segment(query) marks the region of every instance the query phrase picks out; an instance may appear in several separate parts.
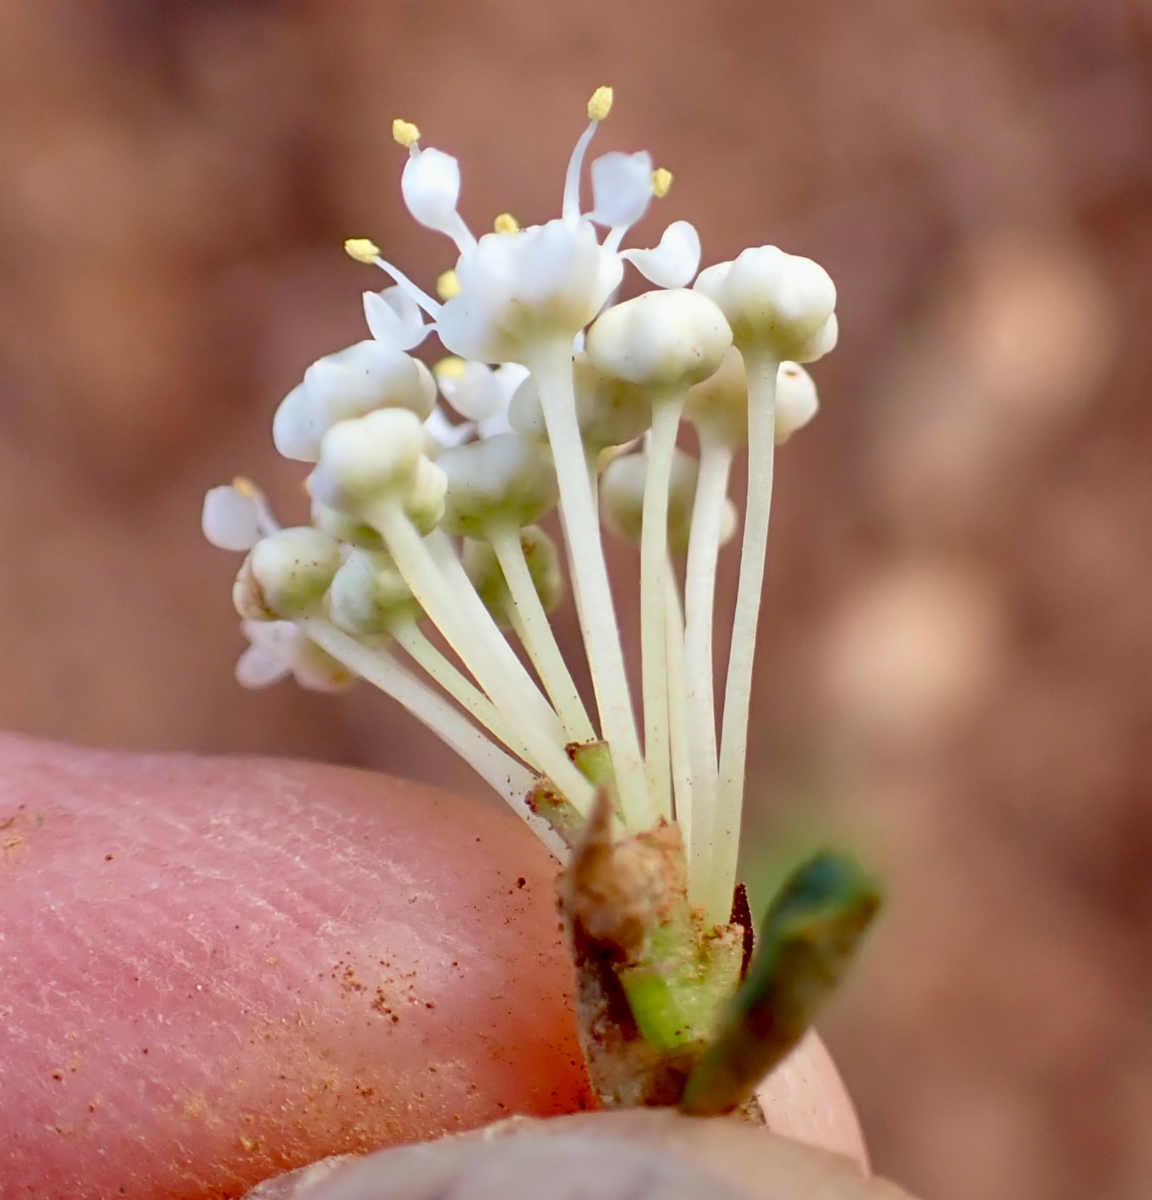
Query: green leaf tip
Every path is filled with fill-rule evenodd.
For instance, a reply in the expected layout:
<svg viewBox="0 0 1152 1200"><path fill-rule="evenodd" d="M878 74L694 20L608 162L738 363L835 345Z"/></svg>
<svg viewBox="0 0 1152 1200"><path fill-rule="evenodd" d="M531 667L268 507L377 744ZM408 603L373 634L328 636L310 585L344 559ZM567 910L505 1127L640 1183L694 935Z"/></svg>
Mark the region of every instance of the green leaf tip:
<svg viewBox="0 0 1152 1200"><path fill-rule="evenodd" d="M744 984L733 1000L716 1037L688 1079L680 1106L690 1115L717 1115L735 1110L751 1096L758 1082L798 1043L819 1010L844 978L858 945L881 904L880 888L851 854L825 849L804 862L788 877L771 904L762 925L758 951Z"/></svg>

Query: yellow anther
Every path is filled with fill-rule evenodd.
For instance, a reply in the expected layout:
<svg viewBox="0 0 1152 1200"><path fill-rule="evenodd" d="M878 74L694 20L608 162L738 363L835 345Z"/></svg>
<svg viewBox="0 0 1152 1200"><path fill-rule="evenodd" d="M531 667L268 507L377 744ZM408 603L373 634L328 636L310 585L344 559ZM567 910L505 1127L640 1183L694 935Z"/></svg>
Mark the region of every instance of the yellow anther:
<svg viewBox="0 0 1152 1200"><path fill-rule="evenodd" d="M242 496L251 499L257 499L261 494L260 490L249 478L242 476L238 476L233 479L232 484L233 489Z"/></svg>
<svg viewBox="0 0 1152 1200"><path fill-rule="evenodd" d="M448 301L460 293L461 289L455 270L449 269L441 274L436 281L436 291L441 300Z"/></svg>
<svg viewBox="0 0 1152 1200"><path fill-rule="evenodd" d="M365 264L373 264L380 253L379 247L370 239L362 238L349 238L344 241L344 250L352 259Z"/></svg>
<svg viewBox="0 0 1152 1200"><path fill-rule="evenodd" d="M652 187L654 196L659 199L664 198L667 194L673 181L673 176L671 172L664 168L657 168L652 175Z"/></svg>
<svg viewBox="0 0 1152 1200"><path fill-rule="evenodd" d="M421 136L418 127L412 123L398 118L393 121L392 132L394 140L402 146L409 148L419 142Z"/></svg>
<svg viewBox="0 0 1152 1200"><path fill-rule="evenodd" d="M447 356L436 363L433 368L433 372L437 379L442 378L459 379L463 376L466 364L464 359L456 356Z"/></svg>
<svg viewBox="0 0 1152 1200"><path fill-rule="evenodd" d="M608 86L600 86L593 93L588 103L587 109L589 120L603 120L608 116L613 104L613 89Z"/></svg>
<svg viewBox="0 0 1152 1200"><path fill-rule="evenodd" d="M497 234L513 234L519 232L521 227L517 219L510 213L505 212L498 215L494 221L494 229Z"/></svg>

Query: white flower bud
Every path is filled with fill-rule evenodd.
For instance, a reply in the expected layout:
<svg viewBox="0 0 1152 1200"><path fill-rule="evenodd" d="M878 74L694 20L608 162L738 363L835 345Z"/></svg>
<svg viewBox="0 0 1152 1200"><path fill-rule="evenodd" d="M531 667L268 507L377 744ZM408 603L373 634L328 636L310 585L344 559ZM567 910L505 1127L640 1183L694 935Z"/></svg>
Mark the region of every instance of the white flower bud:
<svg viewBox="0 0 1152 1200"><path fill-rule="evenodd" d="M407 409L380 409L357 420L343 421L333 426L323 438L319 463L310 478L309 486L313 497L328 506L356 516L367 504L390 495L403 500L415 485L418 466L423 456L425 434L421 420Z"/></svg>
<svg viewBox="0 0 1152 1200"><path fill-rule="evenodd" d="M249 551L261 538L261 521L259 508L254 497L243 493L233 486L221 486L209 490L205 496L202 513L202 529L205 537L213 545L222 549L234 551Z"/></svg>
<svg viewBox="0 0 1152 1200"><path fill-rule="evenodd" d="M736 449L748 440L748 394L747 381L743 358L733 346L726 353L720 367L713 375L689 389L685 400L684 417L696 426L702 436Z"/></svg>
<svg viewBox="0 0 1152 1200"><path fill-rule="evenodd" d="M590 168L593 196L593 210L588 219L601 225L613 228L628 227L639 221L647 210L653 194L653 165L651 155L645 151L632 154L611 152L594 160Z"/></svg>
<svg viewBox="0 0 1152 1200"><path fill-rule="evenodd" d="M445 473L438 464L423 456L417 465L415 478L403 501L404 511L423 537L437 528L444 516L448 481Z"/></svg>
<svg viewBox="0 0 1152 1200"><path fill-rule="evenodd" d="M317 361L305 372L304 381L285 398L274 417L273 436L277 449L286 457L309 462L318 461L320 443L326 431L339 421L348 420L385 407L408 409L424 420L435 404L435 382L424 365L392 345L368 339Z"/></svg>
<svg viewBox="0 0 1152 1200"><path fill-rule="evenodd" d="M742 357L734 347L726 355L721 367L714 375L688 390L684 412L685 418L694 424L702 436L735 449L746 442L748 433L748 394L746 373ZM818 409L818 398L815 383L805 369L794 362L783 362L778 370L775 409L775 441L779 445L814 417Z"/></svg>
<svg viewBox="0 0 1152 1200"><path fill-rule="evenodd" d="M461 548L461 562L478 595L499 627L508 631L512 626L508 616L508 608L511 602L510 592L495 552L490 543L481 539L464 538Z"/></svg>
<svg viewBox="0 0 1152 1200"><path fill-rule="evenodd" d="M558 501L558 488L550 454L540 445L516 433L506 433L483 441L447 450L439 458L437 464L447 476L448 488L443 524L448 533L475 536L494 526L511 524L520 527L533 523L553 508Z"/></svg>
<svg viewBox="0 0 1152 1200"><path fill-rule="evenodd" d="M780 358L800 362L813 361L835 345L834 311L837 291L827 272L812 260L787 254L772 245L744 250L735 261L708 268L697 279L694 288L713 299L725 313L738 343L769 345Z"/></svg>
<svg viewBox="0 0 1152 1200"><path fill-rule="evenodd" d="M584 446L594 454L609 446L623 445L641 436L652 424L651 398L644 389L598 370L584 352L574 355L573 370L578 422ZM514 393L509 410L509 418L512 428L535 441L547 444L548 438L543 408L534 380L529 376Z"/></svg>
<svg viewBox="0 0 1152 1200"><path fill-rule="evenodd" d="M649 292L604 311L588 331L586 347L590 360L599 370L641 386L657 389L688 385L708 377L717 369L732 341L732 333L721 309L704 295L683 288Z"/></svg>
<svg viewBox="0 0 1152 1200"><path fill-rule="evenodd" d="M620 257L632 262L639 272L658 287L669 288L685 287L690 284L698 271L701 254L700 239L695 227L686 221L676 221L669 225L655 248L624 250Z"/></svg>
<svg viewBox="0 0 1152 1200"><path fill-rule="evenodd" d="M649 461L645 453L621 455L609 464L600 480L601 513L605 525L616 536L636 546L641 542L643 519L643 501ZM677 449L672 462L668 509L668 550L675 555L687 554L699 464L695 458ZM736 512L731 500L726 500L721 542L726 542L734 533L736 526Z"/></svg>
<svg viewBox="0 0 1152 1200"><path fill-rule="evenodd" d="M507 612L510 594L497 557L488 541L465 538L462 548L462 564L482 600L502 629L510 628ZM550 612L562 601L564 594L564 578L558 550L554 542L542 528L532 525L520 530L520 538L531 578L545 611Z"/></svg>
<svg viewBox="0 0 1152 1200"><path fill-rule="evenodd" d="M331 537L319 530L307 526L284 529L260 541L250 552L237 578L233 593L234 606L242 617L257 620L275 617L290 619L305 616L316 610L342 562L339 544Z"/></svg>
<svg viewBox="0 0 1152 1200"><path fill-rule="evenodd" d="M782 364L778 372L775 408L775 440L777 444L783 443L796 431L812 420L819 408L817 388L810 374L796 363L787 362Z"/></svg>
<svg viewBox="0 0 1152 1200"><path fill-rule="evenodd" d="M559 551L551 537L540 526L530 525L521 530L521 542L536 591L546 612L552 612L564 598L564 577Z"/></svg>
<svg viewBox="0 0 1152 1200"><path fill-rule="evenodd" d="M367 550L382 550L385 544L380 534L370 526L355 518L321 503L313 498L311 506L311 515L314 526L341 542Z"/></svg>
<svg viewBox="0 0 1152 1200"><path fill-rule="evenodd" d="M353 637L371 636L387 633L398 621L419 618L421 611L393 560L387 553L356 550L351 553L335 575L328 593L327 606L328 614L333 623Z"/></svg>

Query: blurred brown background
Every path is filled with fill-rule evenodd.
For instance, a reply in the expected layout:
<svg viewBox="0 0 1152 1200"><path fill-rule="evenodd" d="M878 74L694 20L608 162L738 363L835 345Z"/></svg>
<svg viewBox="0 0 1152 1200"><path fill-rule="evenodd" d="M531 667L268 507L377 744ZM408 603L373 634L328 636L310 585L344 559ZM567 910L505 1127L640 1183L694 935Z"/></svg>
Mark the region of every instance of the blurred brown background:
<svg viewBox="0 0 1152 1200"><path fill-rule="evenodd" d="M267 428L274 406L312 359L361 337L360 290L381 282L339 253L343 236L367 233L426 284L450 262L447 247L402 213L390 118L403 114L464 161L466 215L478 229L504 208L531 222L555 214L564 164L593 85L614 83L618 100L599 149L649 147L677 184L638 237L654 241L662 217L696 221L710 262L766 241L818 258L840 285L841 348L817 369L825 411L781 456L753 746L749 873L766 880L788 848L830 833L857 843L890 882L888 919L825 1028L861 1110L878 1167L934 1200L1132 1200L1152 1194L1152 412L1152 5L1129 0L654 0L604 7L524 0L3 0L0 32L0 724L92 743L312 755L473 787L411 723L378 697L241 692L230 676L241 642L226 594L236 563L199 540L201 492L242 469L268 486L284 513L303 512L297 467L275 460Z"/></svg>

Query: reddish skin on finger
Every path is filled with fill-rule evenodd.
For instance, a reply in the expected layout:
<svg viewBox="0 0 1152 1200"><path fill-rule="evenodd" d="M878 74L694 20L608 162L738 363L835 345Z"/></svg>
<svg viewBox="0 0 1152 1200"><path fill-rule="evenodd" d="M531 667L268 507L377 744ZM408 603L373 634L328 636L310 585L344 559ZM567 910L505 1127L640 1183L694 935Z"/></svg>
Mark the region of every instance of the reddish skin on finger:
<svg viewBox="0 0 1152 1200"><path fill-rule="evenodd" d="M118 754L71 748L0 734L0 1176L5 1197L84 1200L235 1197L261 1179L318 1158L467 1129L513 1113L564 1114L592 1104L570 1005L571 969L554 909L553 860L515 818L497 809L382 776L305 763Z"/></svg>

